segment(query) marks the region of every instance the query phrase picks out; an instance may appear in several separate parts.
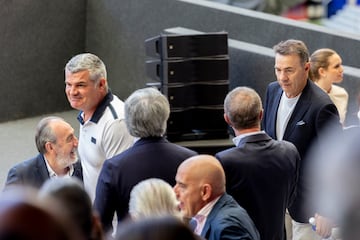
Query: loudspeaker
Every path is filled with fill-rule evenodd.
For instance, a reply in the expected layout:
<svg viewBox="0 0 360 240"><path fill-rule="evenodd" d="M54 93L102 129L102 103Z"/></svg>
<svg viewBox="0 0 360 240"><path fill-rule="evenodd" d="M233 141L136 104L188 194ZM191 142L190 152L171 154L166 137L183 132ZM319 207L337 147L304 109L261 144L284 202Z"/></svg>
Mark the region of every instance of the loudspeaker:
<svg viewBox="0 0 360 240"><path fill-rule="evenodd" d="M225 57L201 58L191 59L169 60L150 60L146 61L146 69L147 75L151 78L156 81L162 81L162 84L181 84L203 82L224 81L228 81L229 77L228 75L229 59L226 55Z"/></svg>
<svg viewBox="0 0 360 240"><path fill-rule="evenodd" d="M219 139L228 138L229 134L227 130L227 125L224 120L223 115L223 106L213 106L211 107L197 107L185 109L173 109L171 112L170 117L168 121L167 132L167 138L173 141L195 140L214 139Z"/></svg>
<svg viewBox="0 0 360 240"><path fill-rule="evenodd" d="M178 35L162 34L158 36L145 40L145 45L146 55L150 57L163 59L176 58L208 57L213 56L228 55L228 38L226 32L219 32L217 33L202 34L188 35Z"/></svg>
<svg viewBox="0 0 360 240"><path fill-rule="evenodd" d="M167 138L171 141L216 139L229 137L228 127L223 118L223 101L229 89L229 67L228 44L227 33L221 31L220 33L179 35L164 34L145 40L146 55L152 58L146 60L146 70L147 74L151 79L157 81L146 85L157 86L168 99L170 104L170 115L167 127Z"/></svg>
<svg viewBox="0 0 360 240"><path fill-rule="evenodd" d="M163 85L161 90L168 98L171 108L190 108L199 106L203 107L210 106L208 107L216 106L220 106L221 109L223 109L223 102L225 98L228 91L228 82L217 82L219 83L205 84L195 84L185 85L167 86Z"/></svg>

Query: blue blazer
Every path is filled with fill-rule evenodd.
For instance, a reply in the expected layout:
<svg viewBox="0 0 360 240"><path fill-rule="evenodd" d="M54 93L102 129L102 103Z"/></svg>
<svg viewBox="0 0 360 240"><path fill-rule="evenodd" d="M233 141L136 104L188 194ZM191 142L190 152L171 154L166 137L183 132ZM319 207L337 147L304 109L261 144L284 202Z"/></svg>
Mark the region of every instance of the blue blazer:
<svg viewBox="0 0 360 240"><path fill-rule="evenodd" d="M286 209L291 204L295 197L296 186L300 161L300 156L296 148L292 143L285 141L275 141L265 133L263 132L241 138L238 146L223 151L216 154L216 158L220 161L224 169L226 177L226 185L227 193L231 195L248 213L254 222L260 234L261 240L278 240L285 239L284 230L284 217Z"/></svg>
<svg viewBox="0 0 360 240"><path fill-rule="evenodd" d="M37 156L28 160L19 163L14 166L9 170L6 182L4 187L7 187L14 184L18 184L30 186L36 188L40 188L45 181L49 178L49 172L48 172L44 157L42 154L38 154ZM82 167L80 161L73 164L74 168L73 176L83 181Z"/></svg>
<svg viewBox="0 0 360 240"><path fill-rule="evenodd" d="M317 86L310 80L308 80L290 118L284 133L283 139L292 142L297 148L301 158L299 173L299 179L297 189L297 195L293 204L289 209L290 216L297 222L308 223L308 219L315 214L315 209L309 205L309 196L311 189L311 183L306 183L305 169L307 168L309 163L307 157L310 147L324 134L326 129L342 132L342 127L339 120L339 116L336 107L325 92ZM273 82L268 85L266 96L266 101L264 105L264 112L263 125L264 129L272 138L277 139L276 132L276 124L277 112L281 97L283 92L280 86L277 82Z"/></svg>
<svg viewBox="0 0 360 240"><path fill-rule="evenodd" d="M220 198L216 203L208 216L203 229L200 236L208 240L238 240L243 239L250 240L260 240L259 234L253 222L245 210L229 195L225 193Z"/></svg>
<svg viewBox="0 0 360 240"><path fill-rule="evenodd" d="M128 205L132 188L138 183L143 180L156 177L164 180L172 186L175 186L175 178L178 166L186 159L197 154L197 153L191 150L169 142L165 138L157 137L151 137L147 138L142 138L135 142L133 146L121 153L105 161L99 176L96 191L96 195L94 203L94 207L98 211L102 223L106 232L110 231L114 214L116 211L118 220L120 221L127 217L128 211Z"/></svg>

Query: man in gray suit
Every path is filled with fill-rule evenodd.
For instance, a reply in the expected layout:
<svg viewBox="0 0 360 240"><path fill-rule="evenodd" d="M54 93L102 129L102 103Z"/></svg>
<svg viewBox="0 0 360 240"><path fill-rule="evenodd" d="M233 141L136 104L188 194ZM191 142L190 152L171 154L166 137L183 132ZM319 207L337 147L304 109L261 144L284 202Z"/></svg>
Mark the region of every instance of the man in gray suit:
<svg viewBox="0 0 360 240"><path fill-rule="evenodd" d="M35 157L17 164L10 169L7 178L5 185L5 189L13 185L26 185L36 188L40 188L47 179L60 176L73 176L78 178L82 181L83 176L80 161L78 161L77 152L78 140L74 133L74 129L63 118L51 116L52 117L46 117L40 120L36 129L35 141L39 154Z"/></svg>
<svg viewBox="0 0 360 240"><path fill-rule="evenodd" d="M295 191L298 174L298 167L300 163L300 156L296 148L292 143L285 141L278 141L274 140L261 129L261 122L263 114L263 110L260 97L253 89L246 87L237 87L227 94L224 103L224 119L232 128L236 136L233 140L236 146L216 154L216 158L218 158L223 166L226 177L227 192L234 197L237 202L246 210L254 222L260 234L262 240L285 239L284 228L284 217L287 207L289 207L295 196Z"/></svg>

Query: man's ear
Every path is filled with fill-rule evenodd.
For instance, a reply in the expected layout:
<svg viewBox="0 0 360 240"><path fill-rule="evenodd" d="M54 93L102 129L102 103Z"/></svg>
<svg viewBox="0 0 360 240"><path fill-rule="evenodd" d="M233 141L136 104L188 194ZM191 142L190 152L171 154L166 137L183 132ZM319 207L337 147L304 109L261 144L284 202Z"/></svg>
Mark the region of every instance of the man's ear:
<svg viewBox="0 0 360 240"><path fill-rule="evenodd" d="M204 184L202 187L201 192L201 196L203 201L208 201L209 198L210 200L212 193L212 188L210 184Z"/></svg>
<svg viewBox="0 0 360 240"><path fill-rule="evenodd" d="M45 145L46 152L51 152L49 151L53 150L53 147L51 142L46 142Z"/></svg>
<svg viewBox="0 0 360 240"><path fill-rule="evenodd" d="M232 127L232 124L229 118L225 112L224 115L223 114L225 122L231 127Z"/></svg>
<svg viewBox="0 0 360 240"><path fill-rule="evenodd" d="M263 118L263 109L262 109L259 114L259 116L260 122Z"/></svg>
<svg viewBox="0 0 360 240"><path fill-rule="evenodd" d="M99 88L105 88L106 83L106 79L102 78L99 80L99 86L98 84Z"/></svg>

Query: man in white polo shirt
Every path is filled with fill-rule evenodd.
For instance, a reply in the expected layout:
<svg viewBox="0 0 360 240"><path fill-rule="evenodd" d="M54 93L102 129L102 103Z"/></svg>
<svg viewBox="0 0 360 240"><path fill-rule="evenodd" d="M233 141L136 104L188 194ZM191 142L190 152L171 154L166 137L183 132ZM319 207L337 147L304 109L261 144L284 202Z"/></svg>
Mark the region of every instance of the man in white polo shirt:
<svg viewBox="0 0 360 240"><path fill-rule="evenodd" d="M65 91L70 105L75 109L80 110L78 117L80 123L79 144L78 148L79 156L82 162L84 183L85 188L93 201L95 197L95 191L98 177L104 161L109 158L120 153L131 146L135 140L128 132L124 122L124 103L116 96L112 93L108 87L106 69L105 65L100 58L93 54L89 53L83 53L75 56L65 65Z"/></svg>

